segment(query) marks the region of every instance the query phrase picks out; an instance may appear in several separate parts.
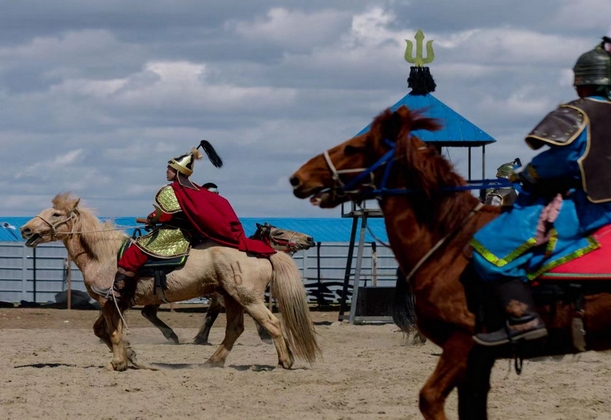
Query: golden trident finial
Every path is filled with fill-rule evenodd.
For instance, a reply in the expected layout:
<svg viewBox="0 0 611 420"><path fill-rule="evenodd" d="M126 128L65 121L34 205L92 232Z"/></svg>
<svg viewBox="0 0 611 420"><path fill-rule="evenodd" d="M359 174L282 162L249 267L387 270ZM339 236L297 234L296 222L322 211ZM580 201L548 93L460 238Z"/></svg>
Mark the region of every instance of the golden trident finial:
<svg viewBox="0 0 611 420"><path fill-rule="evenodd" d="M427 55L425 59L423 56L423 46L424 34L419 28L415 36L416 44L416 55L417 56L413 57L413 44L410 40L406 40L407 45L405 53L405 59L408 63L412 63L417 67L424 67L424 63L425 64L431 63L434 59L434 53L432 45L433 40L427 41L426 48Z"/></svg>

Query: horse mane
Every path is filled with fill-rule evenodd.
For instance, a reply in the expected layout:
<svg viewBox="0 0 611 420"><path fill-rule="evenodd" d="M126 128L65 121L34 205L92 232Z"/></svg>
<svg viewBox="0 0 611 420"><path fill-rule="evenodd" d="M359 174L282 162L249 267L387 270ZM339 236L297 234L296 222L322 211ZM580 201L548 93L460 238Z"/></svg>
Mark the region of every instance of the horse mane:
<svg viewBox="0 0 611 420"><path fill-rule="evenodd" d="M425 110L411 110L403 106L394 112L386 110L375 119L372 128L372 132L379 137L379 143L385 139L396 139L395 159L400 169L396 175L407 188L419 190L418 199L411 200L415 213L420 221L426 223L430 228L439 232L447 232L460 224L464 219L466 209L472 209L475 198L470 193L446 191L448 188L466 185L465 179L456 172L452 163L439 153L435 147L428 145L411 133L417 130L435 131L443 128L439 120L422 116Z"/></svg>
<svg viewBox="0 0 611 420"><path fill-rule="evenodd" d="M123 242L128 236L111 221L107 221L103 222L98 219L93 210L79 204L81 200L70 193L60 193L53 198L52 202L55 209L64 212L67 216L72 212L77 216L74 222L73 229L83 248L92 258L101 261L105 259L114 257L117 250L117 246L116 242Z"/></svg>

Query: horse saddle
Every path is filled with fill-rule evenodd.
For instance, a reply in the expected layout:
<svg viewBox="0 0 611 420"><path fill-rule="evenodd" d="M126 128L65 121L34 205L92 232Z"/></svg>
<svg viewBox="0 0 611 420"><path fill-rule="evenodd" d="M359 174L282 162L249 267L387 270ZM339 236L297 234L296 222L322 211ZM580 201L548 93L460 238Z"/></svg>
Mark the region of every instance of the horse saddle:
<svg viewBox="0 0 611 420"><path fill-rule="evenodd" d="M183 266L186 262L188 255L163 259L150 256L137 273L138 278L143 277L152 277L154 280L154 288L155 294L160 296L163 301L167 303L164 292L167 288L167 275L174 270ZM132 241L125 241L119 250L117 256L119 260L124 252L131 246L135 246Z"/></svg>
<svg viewBox="0 0 611 420"><path fill-rule="evenodd" d="M560 265L546 272L537 278L538 281L544 281L548 280L557 281L601 280L611 280L611 225L606 225L594 233L592 237L598 241L600 247L578 258Z"/></svg>

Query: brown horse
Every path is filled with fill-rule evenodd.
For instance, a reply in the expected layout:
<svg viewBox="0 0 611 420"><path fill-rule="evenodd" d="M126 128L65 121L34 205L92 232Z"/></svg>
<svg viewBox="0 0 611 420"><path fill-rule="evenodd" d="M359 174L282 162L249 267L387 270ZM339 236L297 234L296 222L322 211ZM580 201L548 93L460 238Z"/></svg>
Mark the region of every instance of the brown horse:
<svg viewBox="0 0 611 420"><path fill-rule="evenodd" d="M165 295L168 301L181 301L209 295L217 292L222 294L226 308L227 324L224 340L205 364L209 366L224 366L228 354L244 329L244 310L248 313L270 333L277 351L279 365L287 369L293 365L293 355L311 363L320 352L306 298L306 292L299 272L292 258L284 253L276 253L268 259L253 257L236 249L225 247L210 241L192 247L185 265L168 274ZM90 290L93 285L101 289L110 287L113 282L119 248L128 237L111 222L102 223L87 209L79 205L79 199L67 193L57 195L53 200L53 207L44 210L22 227L20 231L28 246L33 247L41 243L62 240L70 256L82 273L86 287L92 297L100 302L102 313L94 325L94 333L104 341L113 352L113 358L108 368L120 371L126 370L130 362L136 367L140 366L135 359L135 353L123 336L122 315L117 309L113 300L106 300ZM159 305L162 299L155 294L153 278L140 278L134 296L136 305ZM272 294L277 300L282 319L282 323L266 308L264 301L264 292L270 281Z"/></svg>
<svg viewBox="0 0 611 420"><path fill-rule="evenodd" d="M309 235L295 231L278 228L268 223L261 224L257 223L257 229L251 238L263 241L277 251L292 254L300 250L306 250L312 247L315 243L313 238ZM221 294L216 293L211 295L208 309L207 309L203 324L198 333L195 337L193 343L201 345L211 345L208 340L211 329L214 323L224 306L224 302ZM141 314L160 330L166 339L177 344L179 343L178 337L171 327L170 327L157 316L160 305L147 305L142 309ZM257 330L261 340L269 344L273 344L271 338L267 332L259 323L255 322L257 326Z"/></svg>
<svg viewBox="0 0 611 420"><path fill-rule="evenodd" d="M436 121L402 107L393 113L388 109L375 119L369 132L346 141L309 160L289 179L298 198L310 198L311 202L324 208L331 208L349 200L358 202L364 199L377 198L383 213L391 247L414 292L418 327L423 334L443 349L435 370L420 392L420 409L425 419L445 420L444 404L447 396L457 386L459 391L459 415L461 419L487 419L486 405L491 370L496 358L509 357L518 352L518 359L578 352L572 329L575 307L571 301L550 301L536 305L547 325L549 336L544 340L493 349L475 345L472 336L476 329L480 304L492 299L483 297L484 288L470 266L469 240L478 229L500 214L499 207L481 206L477 198L460 187L467 183L436 150L411 134L414 130L435 130L441 128ZM586 347L590 350L611 350L611 295L608 289L585 295L583 302L583 321ZM489 328L500 328L498 316L488 323Z"/></svg>

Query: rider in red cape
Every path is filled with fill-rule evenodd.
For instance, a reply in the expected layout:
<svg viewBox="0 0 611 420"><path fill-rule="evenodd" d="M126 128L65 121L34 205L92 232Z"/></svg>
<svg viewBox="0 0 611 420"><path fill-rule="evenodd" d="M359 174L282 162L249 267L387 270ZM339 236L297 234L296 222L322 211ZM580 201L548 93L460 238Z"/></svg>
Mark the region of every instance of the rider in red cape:
<svg viewBox="0 0 611 420"><path fill-rule="evenodd" d="M124 301L127 296L123 291L126 287L133 289L139 270L150 257L158 259L168 259L188 255L192 240L199 241L202 237L256 256L266 258L276 252L264 242L247 238L240 222L233 209L226 199L192 182L189 177L193 172L194 161L203 157L198 149L202 147L215 167L222 167L222 161L209 142L202 140L199 147L193 149L188 153L172 159L168 163L166 175L170 184L162 186L154 197L155 211L147 216L147 225L154 228L151 232L134 240L133 245L126 249L119 259L111 295ZM100 294L108 295L111 290L93 290Z"/></svg>
<svg viewBox="0 0 611 420"><path fill-rule="evenodd" d="M262 241L247 238L241 223L233 209L227 200L219 195L202 188L195 189L183 186L179 181L174 181L171 185L184 215L188 219L199 234L218 243L260 256L269 256L276 252Z"/></svg>

